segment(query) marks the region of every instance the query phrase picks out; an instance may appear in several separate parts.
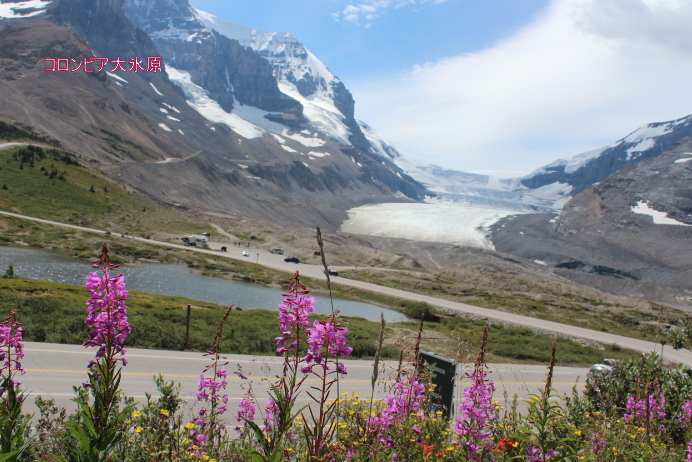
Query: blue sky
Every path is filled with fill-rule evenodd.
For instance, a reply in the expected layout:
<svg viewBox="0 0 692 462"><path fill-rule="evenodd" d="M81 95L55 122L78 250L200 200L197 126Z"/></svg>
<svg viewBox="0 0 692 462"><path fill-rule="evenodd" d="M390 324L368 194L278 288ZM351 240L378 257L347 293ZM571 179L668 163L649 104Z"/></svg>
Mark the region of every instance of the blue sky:
<svg viewBox="0 0 692 462"><path fill-rule="evenodd" d="M692 0L296 0L190 0L193 6L223 18L266 31L290 32L327 65L350 89L356 101L356 114L406 153L447 167L474 172L491 172L505 176L525 174L559 158L568 157L608 145L644 124L675 119L692 113L692 33Z"/></svg>
<svg viewBox="0 0 692 462"><path fill-rule="evenodd" d="M367 20L365 13L357 14L358 8L379 2L353 2L337 0L302 0L291 2L276 0L192 0L191 4L195 7L226 19L268 32L290 32L329 67L331 71L348 85L378 77L387 77L409 69L416 65L483 48L517 31L547 4L547 0L491 0L487 3L481 0L413 1L388 1L375 10L377 17ZM397 8L396 3L406 3Z"/></svg>

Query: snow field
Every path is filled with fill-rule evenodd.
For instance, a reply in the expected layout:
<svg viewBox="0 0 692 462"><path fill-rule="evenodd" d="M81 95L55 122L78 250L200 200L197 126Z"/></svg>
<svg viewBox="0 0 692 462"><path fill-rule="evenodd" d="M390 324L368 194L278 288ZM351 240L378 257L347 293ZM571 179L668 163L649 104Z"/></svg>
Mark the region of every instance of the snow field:
<svg viewBox="0 0 692 462"><path fill-rule="evenodd" d="M494 250L494 245L488 240L489 228L501 218L516 214L516 211L508 211L477 208L462 204L455 203L433 204L385 203L358 207L348 211L348 219L342 224L340 231L349 233L454 244Z"/></svg>
<svg viewBox="0 0 692 462"><path fill-rule="evenodd" d="M678 225L684 226L692 226L678 221L674 219L668 217L666 213L658 211L650 207L647 202L639 201L635 206L631 207L632 212L639 214L651 216L653 220L654 224Z"/></svg>

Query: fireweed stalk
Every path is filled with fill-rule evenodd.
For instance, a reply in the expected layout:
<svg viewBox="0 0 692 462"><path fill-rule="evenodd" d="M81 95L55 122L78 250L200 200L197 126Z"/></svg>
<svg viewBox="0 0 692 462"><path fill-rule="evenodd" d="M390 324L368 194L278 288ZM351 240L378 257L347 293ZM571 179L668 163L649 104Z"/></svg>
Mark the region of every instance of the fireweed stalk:
<svg viewBox="0 0 692 462"><path fill-rule="evenodd" d="M300 282L300 276L297 271L287 287L283 303L278 306L278 318L283 334L276 338L277 353L284 356L283 372L276 383L271 386L269 398L263 419L265 423L264 429L248 418L244 418L239 415L252 430L260 446L261 452L250 448L249 452L253 460L281 460L283 438L289 435L292 424L301 411L293 412L298 392L307 375L298 376L302 360L301 353L305 349L310 323L308 315L314 311L314 298L310 297L308 288Z"/></svg>
<svg viewBox="0 0 692 462"><path fill-rule="evenodd" d="M689 441L687 449L687 455L686 462L692 462L692 438L690 438L690 434L692 430L692 399L687 399L684 403L682 407L682 414L679 419L682 426L686 433L686 440Z"/></svg>
<svg viewBox="0 0 692 462"><path fill-rule="evenodd" d="M220 343L222 336L222 328L233 308L231 304L217 327L212 349L204 355L213 357L212 363L205 368L199 379L197 402L207 403L208 407L201 408L192 422L194 426L190 429L191 443L187 450L201 457L204 453L216 451L216 445L221 439L222 434L226 427L221 421L221 416L227 411L228 395L222 392L227 387L227 372L225 367L228 363L220 353ZM211 377L204 376L211 370Z"/></svg>
<svg viewBox="0 0 692 462"><path fill-rule="evenodd" d="M559 456L561 460L570 460L574 456L573 451L569 444L574 438L561 436L568 433L572 430L564 421L564 411L558 402L549 400L553 395L552 381L554 372L557 342L553 341L551 349L551 354L545 386L540 396L532 395L528 403L528 422L532 425L516 436L527 444L526 462L545 462L556 459L558 455L558 449L562 452Z"/></svg>
<svg viewBox="0 0 692 462"><path fill-rule="evenodd" d="M252 421L255 419L256 409L256 399L251 382L248 383L248 388L243 397L239 402L236 418L238 424L234 428L236 432L238 432L240 439L246 438L249 434L247 431L249 427L246 421L248 420ZM236 366L238 367L236 374L241 380L247 380L248 378L241 370L240 366ZM245 388L242 385L241 388Z"/></svg>
<svg viewBox="0 0 692 462"><path fill-rule="evenodd" d="M331 389L340 374L347 374L346 367L337 358L349 358L353 348L346 346L346 334L349 330L335 321L337 311L325 321L316 320L311 324L309 314L314 312L314 298L310 297L308 288L300 282L300 276L297 271L288 286L288 292L284 294L284 302L278 306L278 317L283 334L277 338L277 353L284 355L284 371L277 383L272 386L265 412L263 430L248 418L242 419L253 429L263 452L251 451L253 458L259 460L273 460L282 456L282 440L291 437L290 428L297 416L302 415L305 422L304 428L307 444L309 460L318 460L326 453L328 444L332 439L336 428L335 415L336 399L328 404ZM310 420L305 419L301 409L294 413L293 408L302 384L311 375L317 377L322 385L306 392L317 405L315 409L309 408Z"/></svg>
<svg viewBox="0 0 692 462"><path fill-rule="evenodd" d="M8 458L6 460L0 455L0 459L12 462L16 461L27 447L28 443L24 436L30 422L22 415L22 406L25 396L18 390L21 383L14 378L16 374L24 374L25 372L20 361L24 357L22 338L23 329L17 319L17 313L13 310L0 325L0 410L0 453Z"/></svg>
<svg viewBox="0 0 692 462"><path fill-rule="evenodd" d="M665 413L666 399L662 391L658 393L649 393L648 398L643 396L628 396L625 412L623 416L626 422L634 426L645 428L648 435L653 437L656 433L651 428L653 424L659 423L657 429L657 433L663 433L665 427L660 424L661 420L665 419L667 414Z"/></svg>
<svg viewBox="0 0 692 462"><path fill-rule="evenodd" d="M13 310L0 325L0 361L2 364L0 368L0 376L3 385L0 389L0 396L1 398L6 390L17 388L22 383L13 379L16 373L24 374L25 372L20 361L24 356L22 338L23 329L17 319L17 312Z"/></svg>
<svg viewBox="0 0 692 462"><path fill-rule="evenodd" d="M320 250L320 255L328 290L332 317L336 315L334 307L333 297L331 285L331 275L326 259L326 253L324 247L324 242L320 227L316 225L316 238L318 246ZM340 386L338 374L337 373L336 381L337 395L340 396ZM336 413L339 414L339 402L337 399L336 404ZM337 436L339 431L337 426ZM336 358L337 363L338 365L338 358Z"/></svg>
<svg viewBox="0 0 692 462"><path fill-rule="evenodd" d="M308 453L312 460L322 460L326 450L328 442L332 440L336 427L336 421L335 416L338 399L328 403L332 387L338 383L338 376L348 374L344 363L339 361L339 358L350 358L353 348L346 346L346 336L349 329L334 321L339 311L335 311L327 321L314 321L313 327L308 329L308 352L304 359L307 364L301 368L302 372L316 376L321 383L321 387L312 387L318 394L314 394L310 391L306 392L317 405L317 414L312 408L308 408L311 417L312 425L306 424L304 428L308 447Z"/></svg>
<svg viewBox="0 0 692 462"><path fill-rule="evenodd" d="M70 460L87 461L99 461L107 459L109 455L123 436L124 423L131 412L132 405L119 411L121 370L118 364L126 365L124 342L131 331L127 315L126 301L129 296L122 273L111 277L110 272L119 266L111 263L107 245L104 241L99 259L93 262L93 267L102 271L89 273L85 285L91 295L86 304L88 313L85 323L91 328L90 339L85 342L84 347L97 347L95 358L89 362L89 382L84 384L92 394L90 400L78 397L73 400L80 405L79 416L83 425L77 425L69 430L73 440L67 443Z"/></svg>
<svg viewBox="0 0 692 462"><path fill-rule="evenodd" d="M420 324L414 348L414 354L415 362L404 363L403 350L400 355L395 383L391 391L384 400L385 408L374 414L371 407L368 418L365 424L365 434L371 442L369 455L378 461L378 453L391 450L398 451L391 454L392 459L401 452L406 453L406 448L400 446L407 445L410 441L403 440L395 433L401 433L403 427L410 423L411 417L416 417L419 421L425 414L422 409L426 396L426 386L420 375L421 369L418 365L418 356L422 337L423 317ZM413 433L420 434L420 428L417 422L410 427Z"/></svg>
<svg viewBox="0 0 692 462"><path fill-rule="evenodd" d="M485 361L485 353L489 329L485 326L480 351L473 370L470 376L473 384L463 391L464 399L459 408L459 414L455 426L455 431L459 438L461 447L465 450L468 460L479 462L487 459L495 447L490 426L495 418L495 408L492 402L492 395L495 388L492 379L487 378L487 373Z"/></svg>

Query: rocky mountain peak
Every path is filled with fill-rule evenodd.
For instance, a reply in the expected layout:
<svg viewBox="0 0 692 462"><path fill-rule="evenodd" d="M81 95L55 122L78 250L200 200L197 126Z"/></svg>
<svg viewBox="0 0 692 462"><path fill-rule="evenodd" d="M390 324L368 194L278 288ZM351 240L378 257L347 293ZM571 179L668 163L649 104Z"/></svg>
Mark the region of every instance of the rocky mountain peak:
<svg viewBox="0 0 692 462"><path fill-rule="evenodd" d="M323 132L327 136L344 144L351 145L365 152L376 152L364 134L355 118L355 101L345 85L329 70L327 66L312 53L295 37L288 33L266 32L229 21L199 10L194 10L197 19L204 23L206 27L234 40L253 50L271 64L274 76L282 92L300 102L306 110L307 121L311 128Z"/></svg>
<svg viewBox="0 0 692 462"><path fill-rule="evenodd" d="M137 31L130 21L125 17L125 0L72 0L70 1L55 1L49 8L49 18L57 24L71 28L79 35L84 38L99 55L111 57L122 56L126 58L150 56L156 55L156 48L148 37L140 31Z"/></svg>

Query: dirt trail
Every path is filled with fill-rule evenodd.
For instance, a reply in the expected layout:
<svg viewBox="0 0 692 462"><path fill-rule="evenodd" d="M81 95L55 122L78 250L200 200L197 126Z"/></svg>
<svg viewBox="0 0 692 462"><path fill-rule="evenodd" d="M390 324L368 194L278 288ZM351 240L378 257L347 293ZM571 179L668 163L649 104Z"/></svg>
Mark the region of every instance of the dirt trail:
<svg viewBox="0 0 692 462"><path fill-rule="evenodd" d="M211 223L212 226L216 229L218 233L223 235L234 241L240 241L241 239L227 232L217 224Z"/></svg>

